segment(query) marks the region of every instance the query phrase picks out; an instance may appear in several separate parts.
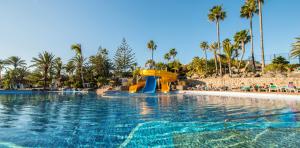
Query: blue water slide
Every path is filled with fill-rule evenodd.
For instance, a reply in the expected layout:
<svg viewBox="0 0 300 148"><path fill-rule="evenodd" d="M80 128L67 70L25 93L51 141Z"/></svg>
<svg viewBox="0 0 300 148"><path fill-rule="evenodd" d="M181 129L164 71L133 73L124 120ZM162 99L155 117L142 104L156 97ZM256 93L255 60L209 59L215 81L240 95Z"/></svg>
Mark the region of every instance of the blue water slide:
<svg viewBox="0 0 300 148"><path fill-rule="evenodd" d="M156 77L152 76L148 76L146 80L146 83L144 88L143 89L143 93L155 93L156 91L156 84L157 86L156 81Z"/></svg>

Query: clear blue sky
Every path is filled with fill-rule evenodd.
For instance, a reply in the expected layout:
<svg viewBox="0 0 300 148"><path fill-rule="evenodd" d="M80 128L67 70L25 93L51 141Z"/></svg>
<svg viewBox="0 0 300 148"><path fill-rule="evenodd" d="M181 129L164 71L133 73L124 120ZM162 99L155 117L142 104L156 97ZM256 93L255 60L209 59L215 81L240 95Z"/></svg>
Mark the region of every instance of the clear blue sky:
<svg viewBox="0 0 300 148"><path fill-rule="evenodd" d="M239 15L240 8L243 3L243 0L0 0L0 59L4 59L9 56L16 55L23 58L29 63L32 57L45 50L50 51L56 55L61 57L65 61L71 58L74 54L70 49L70 45L74 43L82 43L85 57L96 53L99 46L107 48L112 56L124 36L135 52L137 61L140 65L144 65L145 61L151 57L151 53L146 49L146 43L152 39L157 43L158 48L155 54L155 59L159 61L163 61L163 54L167 52L170 48L176 48L178 51L178 58L184 63L188 63L195 56L203 56L202 52L199 48L200 41L206 41L211 42L216 40L216 29L215 24L209 22L207 18L207 14L210 8L214 5L222 5L227 13L227 18L221 24L221 39L230 38L238 31L242 29L248 29L249 24L247 20L241 19ZM300 0L289 0L286 3L281 0L271 0L266 2L263 8L264 21L265 46L267 58L276 53L288 53L291 48L291 44L296 36L300 36L300 14L299 10ZM255 54L260 56L259 39L259 28L258 17L254 17L254 34ZM248 57L250 50L248 45L247 50Z"/></svg>

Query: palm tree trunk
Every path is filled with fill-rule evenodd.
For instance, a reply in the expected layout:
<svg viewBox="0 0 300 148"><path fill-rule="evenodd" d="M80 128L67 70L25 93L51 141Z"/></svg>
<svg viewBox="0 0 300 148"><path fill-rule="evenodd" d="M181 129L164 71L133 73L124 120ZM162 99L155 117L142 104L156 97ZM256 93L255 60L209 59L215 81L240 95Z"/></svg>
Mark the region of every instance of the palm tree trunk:
<svg viewBox="0 0 300 148"><path fill-rule="evenodd" d="M83 69L83 57L81 55L81 63L82 61L80 69L82 84L84 88L84 82Z"/></svg>
<svg viewBox="0 0 300 148"><path fill-rule="evenodd" d="M152 50L152 54L151 59L152 61L150 69L152 69L154 65L153 56L153 54L154 50L152 48L151 52Z"/></svg>
<svg viewBox="0 0 300 148"><path fill-rule="evenodd" d="M265 66L265 61L264 50L264 46L263 31L263 27L262 23L263 25L262 18L262 5L261 7L262 3L261 0L258 0L259 11L259 15L260 31L260 42L261 50L262 62L261 60L262 64L262 72Z"/></svg>
<svg viewBox="0 0 300 148"><path fill-rule="evenodd" d="M244 58L245 50L245 45L243 41L242 44L242 55L238 65L238 71L240 71L240 67L243 59Z"/></svg>
<svg viewBox="0 0 300 148"><path fill-rule="evenodd" d="M254 55L254 47L253 40L253 36L252 27L253 29L252 24L252 14L250 17L250 33L251 47L251 55L253 68L252 71L255 72L256 72L255 60Z"/></svg>
<svg viewBox="0 0 300 148"><path fill-rule="evenodd" d="M204 53L205 51L205 65L206 73L208 68L207 61L207 53L205 48Z"/></svg>
<svg viewBox="0 0 300 148"><path fill-rule="evenodd" d="M218 66L217 61L217 57L216 48L214 51L214 60L215 64L216 74L218 73Z"/></svg>
<svg viewBox="0 0 300 148"><path fill-rule="evenodd" d="M231 65L231 60L228 60L229 75L231 77L232 76Z"/></svg>
<svg viewBox="0 0 300 148"><path fill-rule="evenodd" d="M220 54L221 53L220 44L220 35L219 26L219 22L217 19L217 31L218 45L218 53ZM219 63L220 72L219 75L222 76L222 66L221 59L220 55L218 55Z"/></svg>
<svg viewBox="0 0 300 148"><path fill-rule="evenodd" d="M48 68L45 68L44 71L44 91L46 89L47 81Z"/></svg>

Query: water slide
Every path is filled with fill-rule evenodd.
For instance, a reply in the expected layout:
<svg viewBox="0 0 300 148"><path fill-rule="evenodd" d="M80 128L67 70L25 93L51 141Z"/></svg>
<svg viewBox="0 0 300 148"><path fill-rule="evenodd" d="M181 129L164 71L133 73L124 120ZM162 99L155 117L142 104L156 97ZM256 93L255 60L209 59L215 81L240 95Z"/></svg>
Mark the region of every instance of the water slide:
<svg viewBox="0 0 300 148"><path fill-rule="evenodd" d="M148 76L146 79L146 83L144 88L143 89L143 93L155 93L156 92L156 88L157 82L155 81L157 81L155 76Z"/></svg>
<svg viewBox="0 0 300 148"><path fill-rule="evenodd" d="M170 83L176 81L177 79L177 74L170 72L159 70L141 70L140 73L141 76L147 77L147 81L146 84L140 83L136 84L140 86L145 85L143 92L152 92L154 93L156 89L156 85L157 81L154 82L155 79L156 81L155 77L158 78L159 82L157 82L161 84L161 91L165 93L169 92L170 90ZM132 93L136 92L138 89L139 88L135 89L136 86L135 85L131 86L130 85L130 90L128 90Z"/></svg>
<svg viewBox="0 0 300 148"><path fill-rule="evenodd" d="M145 86L145 81L139 81L138 83L129 87L129 91L130 93L134 93L137 92L137 91Z"/></svg>

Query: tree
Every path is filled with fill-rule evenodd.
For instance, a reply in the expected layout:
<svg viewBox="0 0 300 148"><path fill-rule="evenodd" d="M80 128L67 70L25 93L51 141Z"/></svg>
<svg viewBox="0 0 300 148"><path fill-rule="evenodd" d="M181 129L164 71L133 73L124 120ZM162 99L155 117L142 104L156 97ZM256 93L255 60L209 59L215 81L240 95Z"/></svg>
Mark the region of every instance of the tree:
<svg viewBox="0 0 300 148"><path fill-rule="evenodd" d="M216 23L217 29L217 36L218 42L217 40L218 45L217 43L218 46L217 46L219 54L218 55L222 54L221 53L220 44L220 29L219 25L220 21L224 20L226 17L226 13L227 12L223 11L222 6L214 6L214 7L210 9L208 16L209 21L214 22ZM222 65L220 56L218 56L219 62L220 72L220 76L222 76Z"/></svg>
<svg viewBox="0 0 300 148"><path fill-rule="evenodd" d="M155 65L155 61L154 61L150 59L146 61L145 66L145 67L149 67L150 69L154 68L151 66Z"/></svg>
<svg viewBox="0 0 300 148"><path fill-rule="evenodd" d="M257 0L259 13L259 17L260 31L260 41L262 61L262 72L265 66L265 62L264 47L263 27L262 12L262 6L264 2L264 0Z"/></svg>
<svg viewBox="0 0 300 148"><path fill-rule="evenodd" d="M171 58L170 54L168 53L167 52L164 56L164 59L168 61L166 62L169 62Z"/></svg>
<svg viewBox="0 0 300 148"><path fill-rule="evenodd" d="M277 57L272 60L272 64L283 64L284 65L289 64L289 60L288 62L284 57L280 56Z"/></svg>
<svg viewBox="0 0 300 148"><path fill-rule="evenodd" d="M5 61L1 60L0 61L0 86L1 88L2 80L2 70L4 69L5 65Z"/></svg>
<svg viewBox="0 0 300 148"><path fill-rule="evenodd" d="M242 48L242 55L238 65L238 70L240 70L240 67L245 54L245 45L249 42L250 38L250 37L247 30L242 30L238 32L237 32L234 37L234 40L236 43L237 44Z"/></svg>
<svg viewBox="0 0 300 148"><path fill-rule="evenodd" d="M300 63L300 37L296 38L297 41L296 42L292 44L291 57L299 57L299 65Z"/></svg>
<svg viewBox="0 0 300 148"><path fill-rule="evenodd" d="M60 82L59 83L60 86L61 84L62 75L61 72L63 68L63 64L61 59L62 58L58 57L54 59L53 64L53 68L55 73L55 77L56 81Z"/></svg>
<svg viewBox="0 0 300 148"><path fill-rule="evenodd" d="M253 72L257 71L256 70L255 61L254 52L253 35L252 23L252 19L255 13L259 12L258 11L256 2L253 0L247 0L245 4L241 7L240 16L243 18L249 19L250 27L250 34L251 50L251 56L253 67Z"/></svg>
<svg viewBox="0 0 300 148"><path fill-rule="evenodd" d="M225 39L223 42L223 48L227 62L228 63L229 73L230 77L232 75L231 66L231 61L234 50L233 46L230 41L230 39Z"/></svg>
<svg viewBox="0 0 300 148"><path fill-rule="evenodd" d="M157 46L153 40L151 40L147 43L147 47L151 52L152 53L151 60L152 62L151 63L153 64L154 60L153 58L153 54L157 47ZM150 68L154 68L152 67L155 65L151 65Z"/></svg>
<svg viewBox="0 0 300 148"><path fill-rule="evenodd" d="M175 58L177 54L177 52L175 48L171 48L173 49L170 49L169 53L170 57L174 58L173 59L174 62L175 60Z"/></svg>
<svg viewBox="0 0 300 148"><path fill-rule="evenodd" d="M159 62L155 64L156 69L161 70L166 69L167 66L165 66L167 65L162 62Z"/></svg>
<svg viewBox="0 0 300 148"><path fill-rule="evenodd" d="M31 62L35 63L31 66L33 66L39 69L43 70L44 89L46 89L47 84L48 80L48 74L49 74L54 63L54 58L55 56L53 54L46 51L42 52L44 53L39 53L38 57L34 57Z"/></svg>
<svg viewBox="0 0 300 148"><path fill-rule="evenodd" d="M208 69L207 64L207 51L209 48L208 42L204 42L206 41L200 43L200 48L204 51L205 57L205 68L207 72L207 67Z"/></svg>
<svg viewBox="0 0 300 148"><path fill-rule="evenodd" d="M218 43L215 42L210 45L210 50L212 51L214 55L215 68L216 72L215 70L216 74L218 70L217 59L217 55Z"/></svg>
<svg viewBox="0 0 300 148"><path fill-rule="evenodd" d="M109 58L108 57L108 52L106 48L99 47L97 54L90 57L89 60L89 61L91 65L91 71L92 69L93 76L96 80L99 85L102 85L108 82L108 78L112 75L110 75L110 71L112 68L112 64Z"/></svg>
<svg viewBox="0 0 300 148"><path fill-rule="evenodd" d="M15 69L19 67L23 67L26 66L25 60L22 60L20 57L16 56L12 56L10 57L7 59L6 59L4 63L7 65L14 67L12 68Z"/></svg>
<svg viewBox="0 0 300 148"><path fill-rule="evenodd" d="M134 54L133 50L128 44L125 38L124 37L121 44L118 48L114 56L114 62L115 70L117 74L118 75L123 76L130 71L130 69L135 62L135 52Z"/></svg>
<svg viewBox="0 0 300 148"><path fill-rule="evenodd" d="M73 75L76 68L76 67L73 61L72 60L68 62L64 67L64 68L66 71L69 77L71 77Z"/></svg>
<svg viewBox="0 0 300 148"><path fill-rule="evenodd" d="M76 62L77 66L77 72L78 70L81 78L82 84L84 84L84 78L83 71L84 59L83 55L82 48L81 44L77 44L79 43L71 45L71 50L73 50L74 51L76 55L75 56L72 60Z"/></svg>

